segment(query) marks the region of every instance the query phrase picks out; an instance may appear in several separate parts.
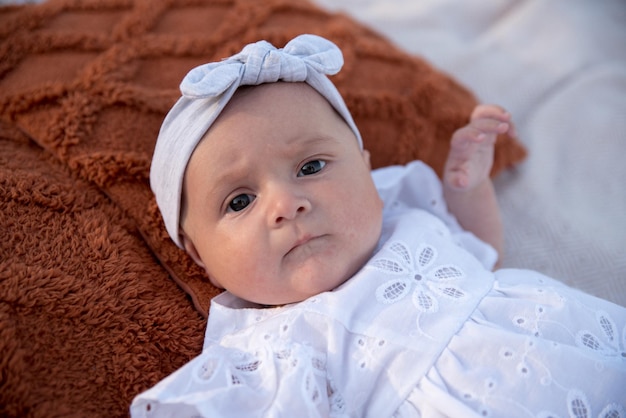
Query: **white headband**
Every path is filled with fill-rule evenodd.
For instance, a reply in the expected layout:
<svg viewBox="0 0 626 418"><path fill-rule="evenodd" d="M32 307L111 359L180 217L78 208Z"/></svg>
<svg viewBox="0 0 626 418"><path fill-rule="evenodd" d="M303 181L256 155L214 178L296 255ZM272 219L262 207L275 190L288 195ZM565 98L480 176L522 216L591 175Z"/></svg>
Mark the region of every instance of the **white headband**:
<svg viewBox="0 0 626 418"><path fill-rule="evenodd" d="M362 139L348 109L336 88L326 75L333 75L339 72L343 64L343 56L338 47L330 41L315 35L300 35L292 40L282 49L278 49L266 41L261 41L248 45L239 53L222 61L201 65L191 70L183 79L180 86L182 96L175 104L164 119L156 144L150 172L150 183L170 237L179 247L183 247L179 234L180 213L184 174L191 155L200 141L230 100L240 85L256 85L280 81L293 82L305 82L321 94L345 120L356 136L358 143L362 148Z"/></svg>

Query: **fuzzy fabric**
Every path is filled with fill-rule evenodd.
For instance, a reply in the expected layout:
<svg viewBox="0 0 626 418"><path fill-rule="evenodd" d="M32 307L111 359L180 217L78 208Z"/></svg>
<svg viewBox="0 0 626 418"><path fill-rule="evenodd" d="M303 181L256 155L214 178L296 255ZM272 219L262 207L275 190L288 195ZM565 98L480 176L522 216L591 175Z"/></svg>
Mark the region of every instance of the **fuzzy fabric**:
<svg viewBox="0 0 626 418"><path fill-rule="evenodd" d="M423 159L440 173L452 132L466 123L476 101L470 92L423 60L405 54L378 35L342 14L330 14L307 2L295 0L51 0L42 4L0 8L0 233L0 416L125 416L132 397L156 383L199 352L210 299L220 291L209 284L198 267L169 240L148 185L149 166L156 136L164 115L179 96L177 86L189 68L234 54L247 44L263 38L280 47L299 33L314 33L329 38L342 49L346 63L341 73L333 78L358 124L375 167ZM503 135L497 145L493 175L521 160L526 153L517 141Z"/></svg>
<svg viewBox="0 0 626 418"><path fill-rule="evenodd" d="M152 385L187 361L201 350L205 321L152 255L130 217L92 184L76 176L53 157L15 130L2 126L0 130L0 230L4 233L0 245L0 415L19 417L120 416L124 414L133 395Z"/></svg>

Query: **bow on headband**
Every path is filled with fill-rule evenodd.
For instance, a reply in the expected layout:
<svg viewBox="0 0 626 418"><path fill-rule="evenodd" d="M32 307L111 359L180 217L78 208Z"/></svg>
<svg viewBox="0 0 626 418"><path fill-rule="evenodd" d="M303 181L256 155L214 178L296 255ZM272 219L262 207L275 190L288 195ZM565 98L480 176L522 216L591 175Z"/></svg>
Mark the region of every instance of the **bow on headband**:
<svg viewBox="0 0 626 418"><path fill-rule="evenodd" d="M292 40L282 49L278 49L266 41L261 41L248 45L239 53L222 61L202 65L191 70L183 79L180 86L182 95L164 119L157 141L151 166L150 183L170 237L179 247L183 247L179 232L180 212L184 176L188 162L197 145L228 103L240 85L255 85L280 81L289 82L305 82L320 93L344 119L355 135L357 142L362 146L361 136L340 94L327 76L337 74L343 65L343 57L336 45L326 39L313 35L300 35Z"/></svg>
<svg viewBox="0 0 626 418"><path fill-rule="evenodd" d="M188 73L181 83L180 88L183 95L190 98L205 98L220 95L233 85L255 85L280 81L293 82L301 82L305 81L310 70L327 75L333 75L339 72L343 64L343 58L339 49L331 42L323 38L311 35L302 35L290 41L283 49L278 49L266 41L261 41L248 45L239 53L221 62L209 63L195 68Z"/></svg>

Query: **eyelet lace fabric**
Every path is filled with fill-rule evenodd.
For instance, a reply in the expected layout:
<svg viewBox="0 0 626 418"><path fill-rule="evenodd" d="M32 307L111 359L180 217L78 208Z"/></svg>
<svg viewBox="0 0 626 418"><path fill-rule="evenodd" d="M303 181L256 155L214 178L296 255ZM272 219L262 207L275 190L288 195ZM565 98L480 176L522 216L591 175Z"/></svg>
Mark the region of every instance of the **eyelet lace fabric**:
<svg viewBox="0 0 626 418"><path fill-rule="evenodd" d="M453 338L433 367L412 393L409 403L419 410L429 407L429 398L440 396L440 392L451 393L478 416L493 417L505 416L546 418L585 417L626 417L626 335L626 310L622 307L594 298L537 273L523 270L503 270L496 273L494 288L481 302L477 310ZM474 342L481 339L482 348L477 349Z"/></svg>
<svg viewBox="0 0 626 418"><path fill-rule="evenodd" d="M465 277L463 270L453 265L435 265L437 257L437 249L430 245L422 244L418 249L413 257L410 252L408 246L400 242L393 242L388 246L388 250L391 254L391 258L381 257L376 259L368 265L391 276L396 276L383 284L377 290L376 295L379 302L386 303L392 303L404 297L412 290L412 296L415 307L422 312L436 312L438 308L438 296L456 299L461 299L465 296L462 290L456 286L455 282Z"/></svg>
<svg viewBox="0 0 626 418"><path fill-rule="evenodd" d="M248 307L228 292L213 300L203 353L172 375L136 398L131 408L132 416L221 417L449 417L626 418L626 309L582 293L536 272L521 270L501 270L494 273L461 245L456 232L429 211L397 209L403 205L389 205L394 212L384 214L383 239L376 254L361 271L340 287L297 304L267 309Z"/></svg>

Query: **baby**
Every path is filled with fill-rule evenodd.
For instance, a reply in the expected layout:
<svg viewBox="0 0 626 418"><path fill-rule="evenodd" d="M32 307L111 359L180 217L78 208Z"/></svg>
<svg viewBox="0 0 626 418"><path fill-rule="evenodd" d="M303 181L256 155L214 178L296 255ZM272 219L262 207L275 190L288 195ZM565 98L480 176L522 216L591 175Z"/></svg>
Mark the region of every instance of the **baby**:
<svg viewBox="0 0 626 418"><path fill-rule="evenodd" d="M170 236L204 269L211 283L226 290L212 302L203 353L155 387L138 396L131 407L132 416L399 416L527 416L626 417L626 309L569 288L532 271L492 269L502 248L502 230L494 191L489 177L496 135L514 130L508 113L496 106L477 106L468 124L453 135L442 182L422 162L370 171L369 155L344 101L326 76L340 71L342 55L333 43L313 35L301 35L279 50L265 42L253 43L232 58L193 69L180 84L183 95L165 119L154 154L150 180Z"/></svg>

